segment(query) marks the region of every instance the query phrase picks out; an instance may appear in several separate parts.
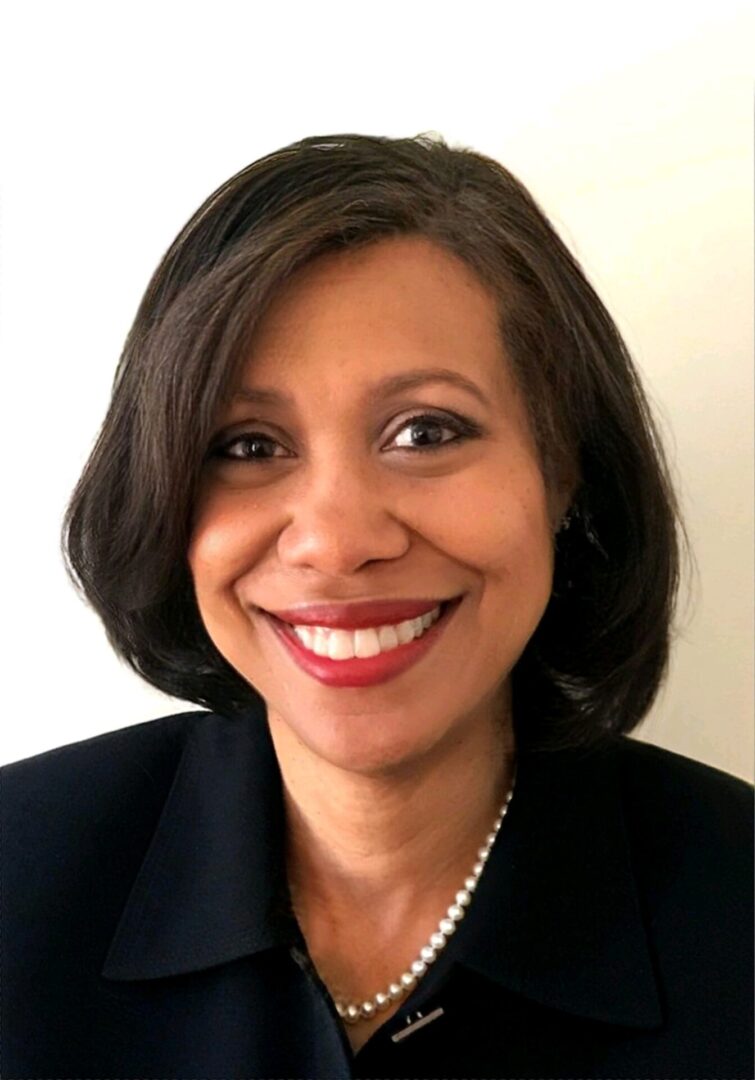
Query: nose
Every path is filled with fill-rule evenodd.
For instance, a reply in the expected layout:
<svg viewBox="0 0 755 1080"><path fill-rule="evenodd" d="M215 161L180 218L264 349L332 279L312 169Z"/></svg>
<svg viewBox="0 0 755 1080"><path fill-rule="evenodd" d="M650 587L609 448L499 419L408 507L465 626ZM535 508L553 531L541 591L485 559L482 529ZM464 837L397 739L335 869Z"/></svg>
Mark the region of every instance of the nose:
<svg viewBox="0 0 755 1080"><path fill-rule="evenodd" d="M411 530L399 519L400 500L396 492L390 493L386 484L381 482L372 471L338 466L323 468L315 478L311 471L305 482L296 490L287 506L286 523L278 538L278 557L289 568L314 570L323 575L342 578L353 574L366 563L400 558L408 550Z"/></svg>

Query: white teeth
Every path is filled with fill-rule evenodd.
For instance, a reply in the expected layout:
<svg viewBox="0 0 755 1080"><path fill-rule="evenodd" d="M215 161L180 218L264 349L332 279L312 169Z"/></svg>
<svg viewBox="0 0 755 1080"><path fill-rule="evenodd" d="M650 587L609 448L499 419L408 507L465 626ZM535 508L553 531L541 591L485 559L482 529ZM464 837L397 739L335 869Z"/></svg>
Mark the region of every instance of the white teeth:
<svg viewBox="0 0 755 1080"><path fill-rule="evenodd" d="M394 626L388 625L378 629L378 633L379 643L381 650L387 650L395 648L399 643L398 633Z"/></svg>
<svg viewBox="0 0 755 1080"><path fill-rule="evenodd" d="M322 627L294 626L293 630L304 646L317 655L336 660L371 657L405 644L420 636L439 618L441 610L440 605L424 615L397 624L351 631Z"/></svg>
<svg viewBox="0 0 755 1080"><path fill-rule="evenodd" d="M368 658L377 655L381 652L381 646L378 633L375 628L363 628L354 631L354 655L359 658Z"/></svg>

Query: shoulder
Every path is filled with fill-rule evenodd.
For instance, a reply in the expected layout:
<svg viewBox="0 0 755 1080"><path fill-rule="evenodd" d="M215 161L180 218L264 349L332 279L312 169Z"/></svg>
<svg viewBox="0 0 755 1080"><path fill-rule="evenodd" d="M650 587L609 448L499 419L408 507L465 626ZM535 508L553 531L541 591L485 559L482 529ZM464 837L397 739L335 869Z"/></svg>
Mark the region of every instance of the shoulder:
<svg viewBox="0 0 755 1080"><path fill-rule="evenodd" d="M163 745L182 741L195 719L209 714L194 710L164 716L56 747L40 753L8 763L0 767L0 775L8 783L21 779L29 779L36 775L64 772L76 764L103 762L112 759L122 761L124 757L157 750Z"/></svg>
<svg viewBox="0 0 755 1080"><path fill-rule="evenodd" d="M673 751L623 735L616 743L624 789L630 809L636 813L642 812L656 822L672 831L714 832L722 839L741 840L753 826L753 797L755 790L752 783L712 766Z"/></svg>
<svg viewBox="0 0 755 1080"><path fill-rule="evenodd" d="M753 932L753 784L722 770L649 743L622 736L618 745L620 801L638 912L642 917L670 1029L676 1030L678 1046L704 1047L706 1054L719 1054L721 1033L725 1031L729 1046L744 1046L740 1056L751 1055Z"/></svg>
<svg viewBox="0 0 755 1080"><path fill-rule="evenodd" d="M7 842L28 845L39 836L42 849L51 841L41 839L73 830L85 831L83 823L110 822L135 816L150 819L163 803L188 736L199 719L209 714L195 710L165 716L52 749L5 765L0 768L0 812Z"/></svg>
<svg viewBox="0 0 755 1080"><path fill-rule="evenodd" d="M692 921L688 928L691 941L706 924L729 927L736 950L736 934L741 931L740 945L751 939L753 834L755 821L752 784L722 770L661 747L624 736L617 743L623 817L634 868L647 907L661 923L666 912L669 933L682 933L685 911Z"/></svg>
<svg viewBox="0 0 755 1080"><path fill-rule="evenodd" d="M0 770L5 775L10 775L20 768L29 767L33 768L46 767L57 761L69 760L76 755L95 755L106 754L116 748L150 744L177 733L191 724L194 719L210 715L206 710L189 710L178 713L174 713L99 734L82 740L60 745L39 753L4 764Z"/></svg>
<svg viewBox="0 0 755 1080"><path fill-rule="evenodd" d="M58 932L73 933L93 933L95 914L111 929L142 861L174 783L185 745L196 725L211 713L197 711L173 714L69 744L0 767L0 833L3 851L0 885L4 900L4 926L13 926L18 942L18 957L6 950L5 963L16 963L54 946L48 935Z"/></svg>

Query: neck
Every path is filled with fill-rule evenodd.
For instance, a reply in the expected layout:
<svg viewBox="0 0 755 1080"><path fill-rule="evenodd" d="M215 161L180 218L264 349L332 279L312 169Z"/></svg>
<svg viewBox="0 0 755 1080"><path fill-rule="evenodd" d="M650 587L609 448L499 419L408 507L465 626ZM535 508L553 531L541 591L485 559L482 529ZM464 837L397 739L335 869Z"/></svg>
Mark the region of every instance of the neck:
<svg viewBox="0 0 755 1080"><path fill-rule="evenodd" d="M499 706L465 725L464 731L415 762L388 775L365 775L346 771L308 753L297 739L294 753L291 730L281 720L271 720L271 731L282 773L287 827L287 868L292 897L297 908L324 918L335 927L359 913L367 923L378 916L386 931L426 912L433 921L441 904L460 887L510 788L514 769L514 741L509 709L502 718Z"/></svg>

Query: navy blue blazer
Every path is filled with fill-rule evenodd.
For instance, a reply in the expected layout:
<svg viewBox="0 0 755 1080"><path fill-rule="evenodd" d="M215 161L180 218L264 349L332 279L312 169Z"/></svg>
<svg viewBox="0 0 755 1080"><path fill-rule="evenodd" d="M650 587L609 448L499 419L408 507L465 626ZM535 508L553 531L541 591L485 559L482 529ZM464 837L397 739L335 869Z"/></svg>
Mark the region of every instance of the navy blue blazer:
<svg viewBox="0 0 755 1080"><path fill-rule="evenodd" d="M163 717L36 755L0 769L1 840L0 861L0 1076L28 1080L164 1080L383 1077L604 1078L752 1078L752 966L753 960L752 785L703 764L623 735L592 751L520 752L517 788L466 917L404 1004L354 1055L290 907L283 863L284 819L280 774L263 707L239 719L196 711Z"/></svg>

